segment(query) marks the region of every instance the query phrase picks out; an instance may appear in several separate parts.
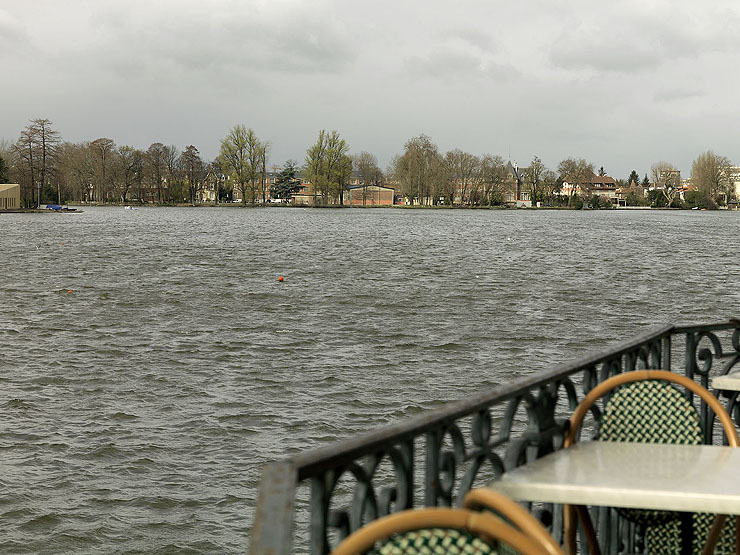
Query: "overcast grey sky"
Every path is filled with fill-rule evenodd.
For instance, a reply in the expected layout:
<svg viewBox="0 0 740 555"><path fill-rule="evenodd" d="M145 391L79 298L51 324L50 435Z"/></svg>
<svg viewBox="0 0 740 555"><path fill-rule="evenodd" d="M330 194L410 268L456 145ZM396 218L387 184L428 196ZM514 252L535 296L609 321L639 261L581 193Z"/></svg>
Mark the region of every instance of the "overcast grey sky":
<svg viewBox="0 0 740 555"><path fill-rule="evenodd" d="M91 1L81 0L0 0L0 64L3 74L0 138L15 140L30 118L48 117L66 141L85 141L103 136L144 149L156 141L183 147L193 143L208 160L218 154L219 142L234 124L244 124L272 143L272 164L302 158L321 128L338 130L354 152L373 151L384 167L410 137L426 132L445 151L456 147L478 154L498 154L526 165L536 154L552 169L566 156L584 157L617 178L625 178L633 167L642 175L658 159L674 163L687 176L693 159L707 148L740 163L738 92L740 85L740 3L734 1L457 0L453 2L367 0L200 0Z"/></svg>

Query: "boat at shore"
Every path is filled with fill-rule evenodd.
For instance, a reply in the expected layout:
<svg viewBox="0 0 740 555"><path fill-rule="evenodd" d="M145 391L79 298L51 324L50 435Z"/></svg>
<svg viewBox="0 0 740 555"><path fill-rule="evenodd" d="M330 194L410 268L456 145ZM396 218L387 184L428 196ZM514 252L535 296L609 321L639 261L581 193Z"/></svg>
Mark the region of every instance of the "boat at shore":
<svg viewBox="0 0 740 555"><path fill-rule="evenodd" d="M74 212L78 210L75 208L70 208L66 205L63 206L58 204L47 204L46 206L45 204L45 209L49 211L57 211Z"/></svg>

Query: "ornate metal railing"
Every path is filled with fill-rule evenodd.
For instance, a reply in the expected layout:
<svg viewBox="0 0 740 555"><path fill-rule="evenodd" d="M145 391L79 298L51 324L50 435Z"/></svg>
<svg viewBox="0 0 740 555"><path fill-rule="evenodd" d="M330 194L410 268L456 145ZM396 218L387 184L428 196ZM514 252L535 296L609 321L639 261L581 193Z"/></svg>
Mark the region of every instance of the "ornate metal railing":
<svg viewBox="0 0 740 555"><path fill-rule="evenodd" d="M505 471L560 448L570 413L589 390L612 375L642 368L661 368L682 373L709 389L710 378L728 373L740 359L740 320L692 326L660 326L632 339L570 363L559 365L550 371L508 383L473 398L455 402L417 417L264 467L250 544L250 554L309 552L315 554L327 553L333 544L368 521L391 512L418 506L457 505L470 488L497 478ZM641 532L606 507L593 512L600 540L607 553L642 550ZM554 505L539 505L530 507L558 541L562 536L562 509ZM695 400L710 443L723 440L706 405ZM736 423L740 423L738 392L717 392ZM598 410L590 426L598 426Z"/></svg>

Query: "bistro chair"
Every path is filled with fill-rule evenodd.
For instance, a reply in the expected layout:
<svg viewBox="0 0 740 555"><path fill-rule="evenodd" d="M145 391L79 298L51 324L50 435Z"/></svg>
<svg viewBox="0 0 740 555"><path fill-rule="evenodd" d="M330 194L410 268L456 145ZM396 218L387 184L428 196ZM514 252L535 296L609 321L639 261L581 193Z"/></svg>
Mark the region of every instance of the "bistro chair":
<svg viewBox="0 0 740 555"><path fill-rule="evenodd" d="M331 554L335 555L379 554L400 555L431 554L482 554L519 553L523 555L562 555L562 550L550 539L551 547L543 548L541 534L548 535L536 519L510 499L504 497L506 508L498 514L510 516L510 504L516 505L526 518L518 514L508 522L493 514L465 509L439 508L412 509L389 515L373 521L354 532L342 541ZM519 523L527 520L520 529L512 521ZM529 534L538 527L537 534Z"/></svg>
<svg viewBox="0 0 740 555"><path fill-rule="evenodd" d="M607 441L688 444L704 444L707 430L703 430L698 412L692 403L674 384L679 385L697 395L709 406L721 423L729 445L736 448L739 444L737 432L727 412L709 391L685 376L662 370L639 370L619 374L597 385L579 404L570 420L570 427L562 447L567 448L577 441L584 418L598 399L608 394L598 429L598 440ZM691 553L712 552L716 543L721 553L735 553L736 533L736 518L731 519L725 525L726 516L696 513L684 517L678 512L616 508L617 512L623 517L644 527L648 553L681 553L691 537ZM576 514L583 527L589 546L597 540L586 508L564 505L564 520L566 548L567 553L576 553Z"/></svg>
<svg viewBox="0 0 740 555"><path fill-rule="evenodd" d="M464 497L463 508L473 510L485 510L490 511L503 520L519 530L538 545L542 554L553 555L562 555L562 550L545 528L533 515L516 502L499 492L486 488L477 488L472 490Z"/></svg>

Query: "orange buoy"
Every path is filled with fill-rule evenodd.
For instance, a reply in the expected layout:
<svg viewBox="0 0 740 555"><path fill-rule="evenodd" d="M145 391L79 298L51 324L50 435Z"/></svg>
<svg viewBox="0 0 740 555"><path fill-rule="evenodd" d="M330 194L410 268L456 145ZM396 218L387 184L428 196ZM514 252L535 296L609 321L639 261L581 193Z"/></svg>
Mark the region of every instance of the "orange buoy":
<svg viewBox="0 0 740 555"><path fill-rule="evenodd" d="M284 277L283 276L279 276L278 279L279 282L283 282L284 281Z"/></svg>
<svg viewBox="0 0 740 555"><path fill-rule="evenodd" d="M67 292L68 294L73 292L73 290L68 290Z"/></svg>

